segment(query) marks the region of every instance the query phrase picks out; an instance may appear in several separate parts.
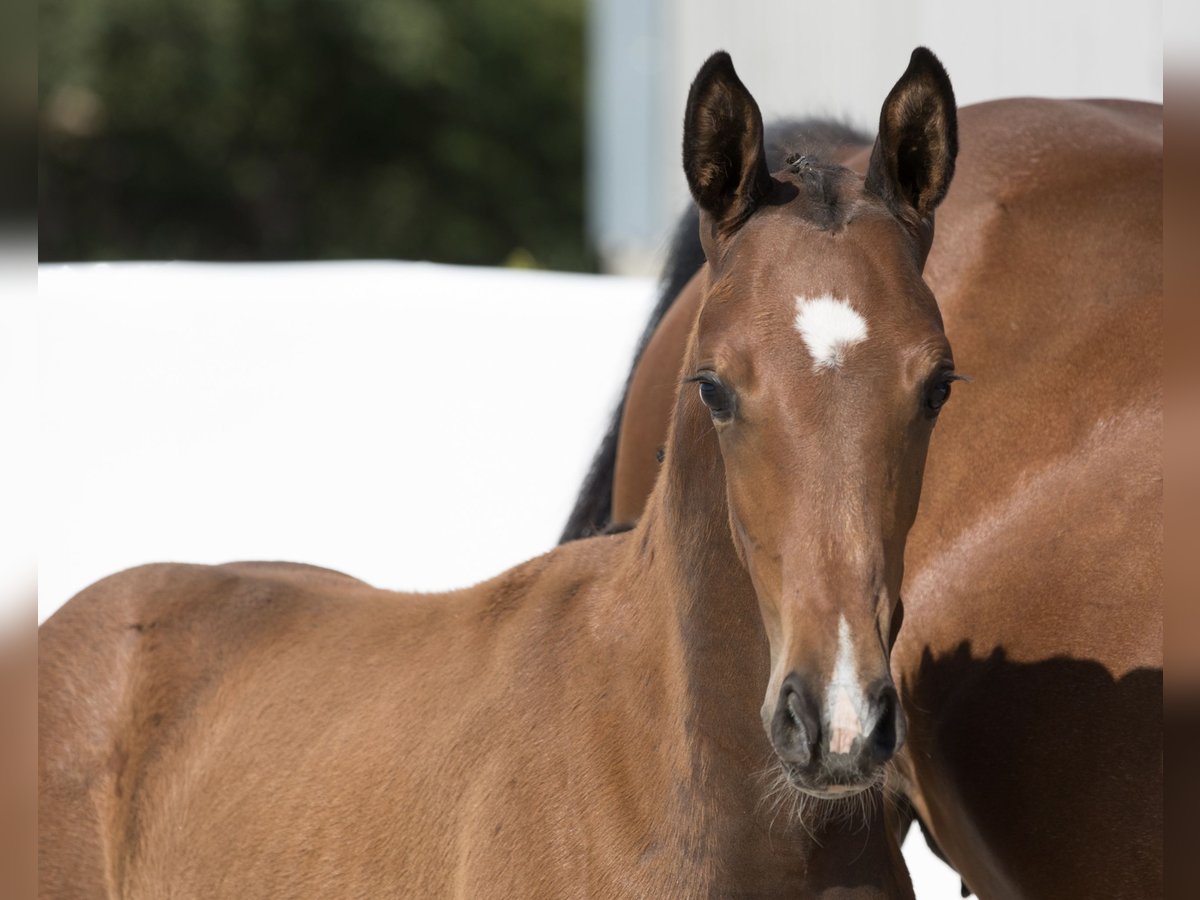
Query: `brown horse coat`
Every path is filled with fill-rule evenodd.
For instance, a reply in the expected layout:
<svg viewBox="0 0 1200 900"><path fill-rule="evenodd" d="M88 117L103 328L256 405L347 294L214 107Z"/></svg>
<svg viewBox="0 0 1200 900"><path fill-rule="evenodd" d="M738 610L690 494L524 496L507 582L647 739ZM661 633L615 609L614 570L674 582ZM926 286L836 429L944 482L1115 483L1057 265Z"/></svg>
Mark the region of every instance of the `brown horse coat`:
<svg viewBox="0 0 1200 900"><path fill-rule="evenodd" d="M475 588L450 595L396 595L329 571L287 564L143 567L104 580L71 601L42 627L40 684L41 892L45 897L530 896L802 895L858 886L855 896L908 896L907 875L876 811L871 835L835 823L811 836L761 804L765 741L757 720L761 658L714 652L700 665L683 657L700 635L746 630L754 610L730 610L701 621L668 604L657 566L635 584L615 586L631 564L644 569L634 534L565 547Z"/></svg>
<svg viewBox="0 0 1200 900"><path fill-rule="evenodd" d="M1162 286L1162 109L1154 105L1114 101L1008 100L960 109L961 150L953 186L938 213L936 238L924 274L937 296L959 366L974 378L946 408L932 443L921 510L908 541L904 590L905 617L892 660L910 724L908 749L898 758L899 784L967 885L984 897L1146 897L1161 892L1162 852L1161 364ZM613 521L635 520L656 475L670 385L698 304L699 275L672 305L634 373L623 419L613 487ZM867 165L868 147L846 162L860 171Z"/></svg>

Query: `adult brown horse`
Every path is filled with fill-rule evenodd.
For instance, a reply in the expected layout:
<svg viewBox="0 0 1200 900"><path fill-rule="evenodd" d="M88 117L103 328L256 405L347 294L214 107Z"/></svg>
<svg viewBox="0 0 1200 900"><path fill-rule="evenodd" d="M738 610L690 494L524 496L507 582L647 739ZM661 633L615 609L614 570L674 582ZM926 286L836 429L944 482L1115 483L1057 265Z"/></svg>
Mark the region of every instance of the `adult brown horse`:
<svg viewBox="0 0 1200 900"><path fill-rule="evenodd" d="M769 760L788 807L802 796L834 809L874 794L904 732L887 656L906 535L915 515L929 436L953 366L936 305L919 272L929 217L949 182L955 149L954 101L944 72L932 54L920 50L884 104L885 134L867 179L836 168L800 165L769 175L758 108L723 53L706 62L691 90L685 123L684 170L701 210L709 270L699 323L686 350L689 382L675 397L664 476L635 531L567 545L471 589L439 596L397 595L329 571L284 564L145 567L103 580L69 602L40 632L40 866L45 896L578 896L911 896L911 887L881 803L861 807L867 824L776 814L760 775Z"/></svg>
<svg viewBox="0 0 1200 900"><path fill-rule="evenodd" d="M1117 101L1009 100L961 109L961 149L954 186L941 209L925 276L938 297L959 364L977 380L941 420L929 459L929 484L907 548L903 627L891 659L910 723L908 747L896 761L899 785L967 886L987 897L1148 897L1162 891L1162 744L1161 475L1162 107ZM630 379L618 441L615 423L564 536L637 518L658 472L668 402L702 298L708 267L687 281L703 261L693 222L686 222L648 343ZM858 172L875 165L871 145L838 146L832 156ZM807 426L824 435L824 419Z"/></svg>

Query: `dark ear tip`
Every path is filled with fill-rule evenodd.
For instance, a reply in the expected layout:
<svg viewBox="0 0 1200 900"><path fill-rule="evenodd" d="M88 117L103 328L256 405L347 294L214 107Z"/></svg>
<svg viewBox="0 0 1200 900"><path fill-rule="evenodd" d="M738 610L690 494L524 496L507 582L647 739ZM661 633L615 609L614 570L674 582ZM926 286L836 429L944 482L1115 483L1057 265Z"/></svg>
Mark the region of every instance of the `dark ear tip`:
<svg viewBox="0 0 1200 900"><path fill-rule="evenodd" d="M927 75L933 78L940 88L944 91L952 92L949 76L944 66L936 55L925 46L918 46L912 52L907 70L905 74L910 77L915 76Z"/></svg>
<svg viewBox="0 0 1200 900"><path fill-rule="evenodd" d="M932 63L940 66L940 62L936 56L929 48L922 45L915 47L910 56L909 66L911 67L919 65L926 66Z"/></svg>
<svg viewBox="0 0 1200 900"><path fill-rule="evenodd" d="M709 56L698 72L694 82L698 84L705 82L716 75L737 77L730 54L723 50L718 50Z"/></svg>

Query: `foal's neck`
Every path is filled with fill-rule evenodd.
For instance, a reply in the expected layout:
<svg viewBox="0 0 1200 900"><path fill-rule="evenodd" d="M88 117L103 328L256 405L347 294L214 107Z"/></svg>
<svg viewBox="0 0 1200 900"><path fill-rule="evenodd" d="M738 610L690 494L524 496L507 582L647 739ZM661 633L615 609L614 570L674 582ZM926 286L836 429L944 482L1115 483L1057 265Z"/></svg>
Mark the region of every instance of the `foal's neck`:
<svg viewBox="0 0 1200 900"><path fill-rule="evenodd" d="M705 408L689 394L677 397L676 409L657 486L629 543L632 553L654 560L642 576L651 580L656 602L667 612L666 626L673 630L686 697L679 698L691 712L696 729L709 736L718 735L723 747L760 771L769 759L769 745L760 722L759 711L768 677L769 655L756 595L749 577L734 548L729 523L723 463L717 437Z"/></svg>

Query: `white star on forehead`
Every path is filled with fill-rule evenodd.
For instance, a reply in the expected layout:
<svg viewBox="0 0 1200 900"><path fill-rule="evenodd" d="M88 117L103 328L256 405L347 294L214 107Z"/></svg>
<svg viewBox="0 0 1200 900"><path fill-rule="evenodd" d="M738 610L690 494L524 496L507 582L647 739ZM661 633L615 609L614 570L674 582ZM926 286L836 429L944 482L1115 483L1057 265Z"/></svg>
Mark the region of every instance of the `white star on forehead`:
<svg viewBox="0 0 1200 900"><path fill-rule="evenodd" d="M796 297L796 317L793 323L803 338L813 362L814 371L819 371L824 368L835 368L841 364L844 351L849 347L864 340L867 336L867 325L862 316L851 307L848 301L826 295L818 298Z"/></svg>

